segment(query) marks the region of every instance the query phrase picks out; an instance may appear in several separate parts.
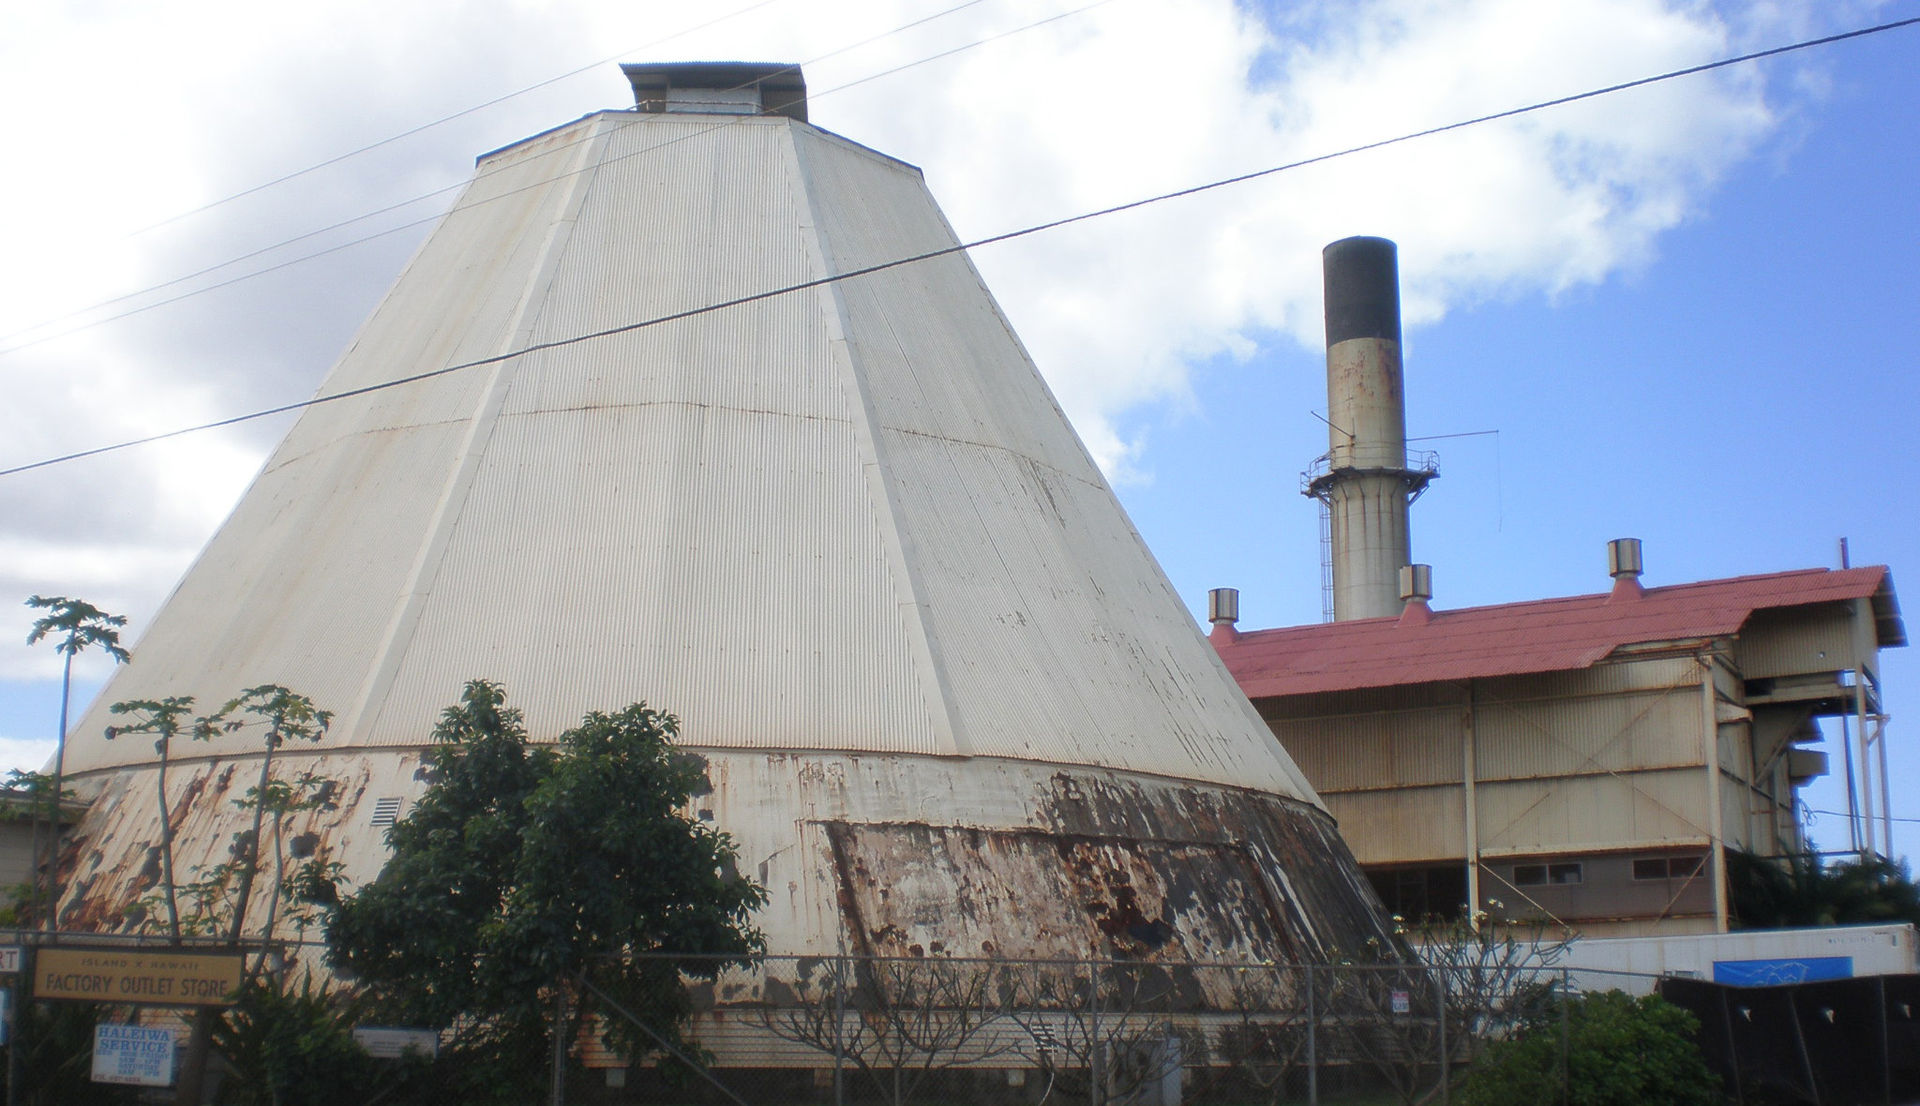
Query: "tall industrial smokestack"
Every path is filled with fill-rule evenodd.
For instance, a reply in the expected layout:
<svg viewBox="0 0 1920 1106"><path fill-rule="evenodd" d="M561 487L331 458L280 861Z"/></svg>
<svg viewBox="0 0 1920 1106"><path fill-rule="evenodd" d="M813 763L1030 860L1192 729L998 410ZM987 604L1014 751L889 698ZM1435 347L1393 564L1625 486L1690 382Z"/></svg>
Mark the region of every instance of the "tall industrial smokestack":
<svg viewBox="0 0 1920 1106"><path fill-rule="evenodd" d="M1402 608L1398 572L1411 561L1407 507L1437 473L1429 454L1410 460L1406 448L1396 248L1392 241L1373 237L1352 237L1332 243L1323 251L1327 353L1329 449L1309 473L1305 493L1321 502L1326 513L1332 618L1336 620L1397 616Z"/></svg>

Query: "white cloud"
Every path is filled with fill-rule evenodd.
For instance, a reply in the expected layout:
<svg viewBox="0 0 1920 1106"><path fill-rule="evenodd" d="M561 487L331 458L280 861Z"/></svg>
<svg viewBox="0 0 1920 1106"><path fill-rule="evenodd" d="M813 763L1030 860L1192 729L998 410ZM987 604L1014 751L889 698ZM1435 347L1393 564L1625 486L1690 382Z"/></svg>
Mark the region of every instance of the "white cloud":
<svg viewBox="0 0 1920 1106"><path fill-rule="evenodd" d="M1721 56L1812 25L1803 5L1715 8L1688 0L1320 0L1264 17L1216 0L1120 0L840 93L836 86L1076 8L1074 0L993 0L808 66L815 122L919 165L962 237L979 236ZM0 40L0 94L14 142L38 160L0 183L11 262L0 274L0 333L463 178L475 154L599 107L618 106L624 87L610 67L200 217L127 238L128 231L278 174L713 17L708 7L667 3L407 4L258 5L235 0L164 8L128 3L26 5ZM1767 101L1818 87L1793 73L1769 93L1757 68L1703 75L1345 159L979 251L976 260L1094 453L1117 479L1150 474L1153 457L1127 419L1144 405L1187 402L1190 366L1217 356L1246 360L1279 334L1312 346L1319 339L1319 247L1351 233L1398 238L1410 323L1480 299L1555 293L1646 264L1663 233L1702 208L1718 179L1770 135L1783 108ZM373 252L357 251L0 358L0 378L13 400L0 414L0 466L305 396L397 269L408 243L404 235ZM257 466L271 435L257 428L0 480L0 587L80 594L145 618ZM825 5L783 0L635 57L816 58L939 9L895 0ZM33 656L0 641L0 676L45 669Z"/></svg>
<svg viewBox="0 0 1920 1106"><path fill-rule="evenodd" d="M37 740L0 736L0 776L11 770L40 771L49 763L55 752L55 743L51 740Z"/></svg>

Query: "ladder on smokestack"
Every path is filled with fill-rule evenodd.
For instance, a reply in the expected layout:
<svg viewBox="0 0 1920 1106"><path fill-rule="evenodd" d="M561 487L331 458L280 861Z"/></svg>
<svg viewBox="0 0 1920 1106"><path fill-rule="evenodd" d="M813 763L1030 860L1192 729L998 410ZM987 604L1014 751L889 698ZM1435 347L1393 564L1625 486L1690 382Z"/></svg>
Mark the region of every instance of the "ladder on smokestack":
<svg viewBox="0 0 1920 1106"><path fill-rule="evenodd" d="M1334 621L1335 610L1334 605L1333 551L1330 505L1325 498L1316 496L1319 532L1321 578L1323 607L1322 622L1327 623Z"/></svg>

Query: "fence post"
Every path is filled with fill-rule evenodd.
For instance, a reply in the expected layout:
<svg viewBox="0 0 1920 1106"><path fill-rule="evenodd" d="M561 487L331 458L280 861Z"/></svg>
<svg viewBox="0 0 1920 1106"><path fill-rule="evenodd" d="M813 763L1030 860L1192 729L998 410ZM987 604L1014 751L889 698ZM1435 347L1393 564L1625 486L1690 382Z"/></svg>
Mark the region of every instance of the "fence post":
<svg viewBox="0 0 1920 1106"><path fill-rule="evenodd" d="M1307 1003L1307 1055L1308 1062L1307 1081L1309 1106L1319 1106L1317 1038L1318 1013L1314 964L1308 963L1306 967Z"/></svg>
<svg viewBox="0 0 1920 1106"><path fill-rule="evenodd" d="M27 1022L26 1011L32 1000L36 949L33 943L25 939L25 934L15 931L22 945L22 963L14 985L7 1015L9 1021L7 1037L6 1106L16 1106L24 1100L19 1087L24 1071L22 1029Z"/></svg>
<svg viewBox="0 0 1920 1106"><path fill-rule="evenodd" d="M1880 1034L1883 1098L1887 1106L1893 1106L1891 1072L1890 1033L1886 989L1886 976L1880 976L1876 978L1878 997L1878 1018L1880 1025Z"/></svg>
<svg viewBox="0 0 1920 1106"><path fill-rule="evenodd" d="M843 1042L844 1016L844 989L849 967L845 954L835 958L833 1008L834 1025L833 1030L833 1086L835 1106L844 1106Z"/></svg>
<svg viewBox="0 0 1920 1106"><path fill-rule="evenodd" d="M564 1106L564 1083L567 1049L566 1030L567 1018L566 994L564 986L558 986L556 990L554 1006L552 1064L550 1106Z"/></svg>
<svg viewBox="0 0 1920 1106"><path fill-rule="evenodd" d="M1089 1059L1089 1106L1105 1106L1106 1100L1104 1042L1101 1036L1099 987L1101 982L1100 964L1096 961L1089 961L1090 1002Z"/></svg>
<svg viewBox="0 0 1920 1106"><path fill-rule="evenodd" d="M1569 1063L1570 1041L1570 1032L1569 1023L1571 998L1569 969L1564 966L1561 970L1561 981L1559 1006L1560 1018L1560 1077L1562 1101L1570 1101L1570 1067Z"/></svg>
<svg viewBox="0 0 1920 1106"><path fill-rule="evenodd" d="M1448 1106L1450 1092L1450 1060L1447 1033L1447 997L1444 976L1438 969L1429 968L1436 1002L1436 1018L1440 1085L1439 1098L1442 1106Z"/></svg>

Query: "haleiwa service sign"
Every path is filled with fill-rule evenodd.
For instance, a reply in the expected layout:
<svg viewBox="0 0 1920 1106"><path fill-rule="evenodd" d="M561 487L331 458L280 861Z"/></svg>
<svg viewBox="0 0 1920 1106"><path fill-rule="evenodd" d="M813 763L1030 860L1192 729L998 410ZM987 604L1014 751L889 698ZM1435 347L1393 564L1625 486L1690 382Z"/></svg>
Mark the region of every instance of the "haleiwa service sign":
<svg viewBox="0 0 1920 1106"><path fill-rule="evenodd" d="M121 1024L101 1024L96 1026L91 1077L93 1082L147 1086L170 1086L174 1076L175 1036L172 1030Z"/></svg>

